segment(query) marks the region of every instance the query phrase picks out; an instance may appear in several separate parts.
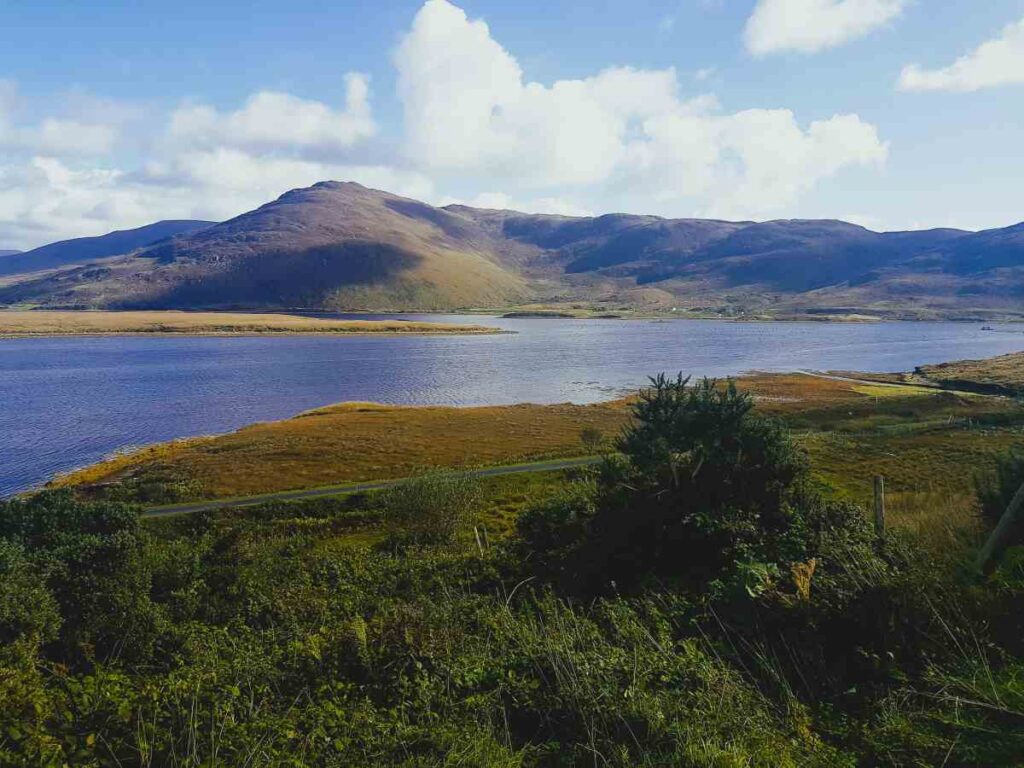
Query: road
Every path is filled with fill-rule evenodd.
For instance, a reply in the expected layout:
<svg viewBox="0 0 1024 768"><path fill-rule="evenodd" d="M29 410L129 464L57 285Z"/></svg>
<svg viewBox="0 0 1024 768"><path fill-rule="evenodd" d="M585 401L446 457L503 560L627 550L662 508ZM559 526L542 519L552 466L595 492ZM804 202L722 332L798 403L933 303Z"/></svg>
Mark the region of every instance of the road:
<svg viewBox="0 0 1024 768"><path fill-rule="evenodd" d="M407 478L286 491L243 497L151 507L143 511L142 517L159 517L208 511L232 507L252 506L275 501L294 501L380 490L401 483ZM601 461L601 457L590 457L545 461L468 470L466 474L473 477L486 478L525 473L556 471L592 465Z"/></svg>

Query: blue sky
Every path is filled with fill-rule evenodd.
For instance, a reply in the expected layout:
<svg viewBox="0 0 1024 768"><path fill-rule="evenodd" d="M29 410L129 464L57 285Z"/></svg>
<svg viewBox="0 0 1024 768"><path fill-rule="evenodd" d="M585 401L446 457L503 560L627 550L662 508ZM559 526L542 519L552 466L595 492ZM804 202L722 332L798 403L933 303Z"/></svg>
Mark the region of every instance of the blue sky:
<svg viewBox="0 0 1024 768"><path fill-rule="evenodd" d="M616 210L729 218L838 217L885 229L936 226L993 227L1024 220L1020 183L1024 174L1024 0L971 3L940 0L680 0L676 2L446 2L71 2L0 0L0 247L27 248L62 237L93 234L170 217L226 218L317 179L345 177L439 204L453 202L578 214Z"/></svg>

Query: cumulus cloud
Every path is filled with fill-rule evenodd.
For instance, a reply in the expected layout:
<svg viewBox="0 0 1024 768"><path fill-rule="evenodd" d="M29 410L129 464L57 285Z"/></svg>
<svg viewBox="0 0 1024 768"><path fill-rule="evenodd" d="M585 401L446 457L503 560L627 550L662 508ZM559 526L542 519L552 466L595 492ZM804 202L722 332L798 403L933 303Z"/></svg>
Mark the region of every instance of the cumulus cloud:
<svg viewBox="0 0 1024 768"><path fill-rule="evenodd" d="M328 179L348 180L434 203L465 201L475 205L574 215L611 211L749 218L792 213L800 198L843 169L883 164L888 150L874 126L853 115L837 115L807 123L786 109L724 110L712 94L684 93L676 70L612 67L583 78L542 84L526 78L517 59L494 39L488 26L445 0L427 0L396 50L397 89L403 110L404 141L394 149L377 136L366 76L348 74L341 106L276 91L257 91L236 109L186 104L164 116L82 95L64 100L61 113L30 123L15 121L14 87L0 82L0 248L27 248L58 239L138 226L163 218L225 219L257 206L291 189Z"/></svg>
<svg viewBox="0 0 1024 768"><path fill-rule="evenodd" d="M888 150L873 126L852 115L838 115L802 128L789 110L749 110L732 114L723 114L713 96L682 98L675 70L611 68L585 79L558 81L550 85L526 81L517 60L492 37L486 22L471 19L446 0L427 0L396 53L400 97L404 105L407 150L414 163L435 173L531 190L552 189L561 198L568 188L590 196L598 189L603 201L627 201L632 210L656 204L663 213L680 214L688 199L701 210L749 216L783 209L820 181L846 167L884 162Z"/></svg>
<svg viewBox="0 0 1024 768"><path fill-rule="evenodd" d="M0 80L0 150L31 152L57 156L80 155L104 155L113 148L118 137L118 130L115 125L97 121L60 118L47 118L36 124L20 124L15 118L18 97L16 85L10 80Z"/></svg>
<svg viewBox="0 0 1024 768"><path fill-rule="evenodd" d="M785 51L811 53L837 46L861 37L892 20L902 12L910 0L759 0L745 27L744 40L747 50L756 56Z"/></svg>
<svg viewBox="0 0 1024 768"><path fill-rule="evenodd" d="M346 88L344 109L337 110L319 101L305 100L283 92L261 91L252 95L241 109L224 114L211 107L202 105L181 107L172 114L169 132L174 139L199 145L262 148L293 147L327 149L347 148L375 134L376 127L371 114L368 77L357 73L349 73L345 79Z"/></svg>
<svg viewBox="0 0 1024 768"><path fill-rule="evenodd" d="M25 145L36 151L52 155L102 155L107 153L114 147L118 134L117 129L109 125L84 123L74 120L49 119L43 121L36 129L27 130L23 138Z"/></svg>
<svg viewBox="0 0 1024 768"><path fill-rule="evenodd" d="M983 43L948 66L935 69L925 69L916 64L909 65L902 70L898 83L900 89L908 91L974 91L985 88L1024 83L1024 19L1005 27L1000 35Z"/></svg>
<svg viewBox="0 0 1024 768"><path fill-rule="evenodd" d="M368 80L352 73L345 78L345 108L338 110L284 93L265 91L253 95L239 111L223 113L206 106L181 107L168 116L164 125L145 133L146 125L137 124L138 113L128 107L75 93L71 99L74 118L47 118L35 125L15 125L11 117L16 94L12 84L0 85L0 219L0 247L29 248L50 241L142 225L161 218L226 219L266 202L287 190L327 179L352 180L412 196L433 197L433 184L422 174L369 163L341 163L329 159L339 150L349 148L376 132L369 104ZM110 167L103 161L118 142L122 126L131 123L137 134L131 137L146 160L140 167ZM88 122L77 116L108 117L108 122ZM304 150L323 155L323 159L295 156Z"/></svg>
<svg viewBox="0 0 1024 768"><path fill-rule="evenodd" d="M454 198L450 197L439 201L441 205L457 204L486 209L501 210L527 211L533 213L581 217L594 216L595 212L570 200L556 197L546 197L523 199L517 199L503 192L490 191L481 193L469 199Z"/></svg>

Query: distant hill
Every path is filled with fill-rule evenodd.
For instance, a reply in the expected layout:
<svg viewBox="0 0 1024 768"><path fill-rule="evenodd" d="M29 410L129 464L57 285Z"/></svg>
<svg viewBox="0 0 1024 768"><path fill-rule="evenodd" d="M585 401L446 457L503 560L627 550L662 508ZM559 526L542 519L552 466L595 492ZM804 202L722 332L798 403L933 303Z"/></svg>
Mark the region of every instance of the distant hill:
<svg viewBox="0 0 1024 768"><path fill-rule="evenodd" d="M176 235L191 233L210 226L214 222L189 220L168 220L129 230L116 231L105 235L80 238L52 243L26 252L15 252L0 261L0 276L49 270L88 263L96 260L127 253Z"/></svg>
<svg viewBox="0 0 1024 768"><path fill-rule="evenodd" d="M1024 224L976 233L952 229L881 233L839 220L722 221L619 214L590 217L539 215L454 205L441 208L349 183L326 182L287 193L277 200L227 222L170 238L122 257L0 287L0 303L28 302L51 306L323 308L365 310L430 310L519 305L590 306L599 309L687 310L723 316L802 316L859 315L973 318L1024 317Z"/></svg>
<svg viewBox="0 0 1024 768"><path fill-rule="evenodd" d="M21 253L21 251L15 250L6 250L0 249L0 257L10 256L16 254Z"/></svg>
<svg viewBox="0 0 1024 768"><path fill-rule="evenodd" d="M341 307L357 309L430 309L499 305L526 297L525 279L499 264L490 237L462 217L415 201L347 183L324 182L307 189L295 190L249 213L189 235L178 236L139 251L126 258L64 271L48 278L20 283L0 292L0 301L21 300L68 306L149 307Z"/></svg>

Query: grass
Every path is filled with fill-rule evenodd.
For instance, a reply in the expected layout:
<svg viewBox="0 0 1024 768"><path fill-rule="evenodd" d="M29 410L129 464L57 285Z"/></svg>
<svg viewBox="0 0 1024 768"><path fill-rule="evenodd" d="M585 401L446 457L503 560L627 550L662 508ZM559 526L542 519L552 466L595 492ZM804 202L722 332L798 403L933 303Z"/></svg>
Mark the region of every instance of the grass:
<svg viewBox="0 0 1024 768"><path fill-rule="evenodd" d="M411 476L426 468L499 465L593 453L579 438L584 428L597 429L609 442L627 421L627 400L590 405L522 405L467 408L386 406L366 403L349 403L321 408L284 421L256 424L226 435L184 440L151 446L58 478L54 485L91 488L87 495L109 495L156 504L202 499L227 498L302 488ZM890 524L915 530L933 541L938 550L951 545L978 528L972 482L977 474L989 470L999 452L1024 445L1024 409L1008 398L954 393L932 388L878 385L796 374L757 374L742 378L739 385L754 394L759 409L786 421L810 456L815 479L827 493L870 506L873 476L886 476ZM480 522L498 537L507 532L517 514L529 501L547 493L560 472L489 479L486 487L503 489ZM356 539L374 540L378 535L362 531Z"/></svg>
<svg viewBox="0 0 1024 768"><path fill-rule="evenodd" d="M1024 353L1012 353L992 358L981 360L965 360L918 367L915 372L920 376L946 387L974 388L1019 396L1024 394Z"/></svg>
<svg viewBox="0 0 1024 768"><path fill-rule="evenodd" d="M497 333L497 329L482 326L398 321L337 320L281 314L157 311L2 311L0 315L0 336L100 335L117 334L225 335L320 334L360 334L364 333L407 334Z"/></svg>
<svg viewBox="0 0 1024 768"><path fill-rule="evenodd" d="M505 464L578 455L585 451L579 435L587 426L611 435L627 420L624 402L614 402L596 405L522 405L472 408L387 406L365 403L350 403L318 409L284 421L256 424L226 435L161 444L90 467L58 479L56 485L86 485L130 479L145 483L147 478L169 478L186 483L191 490L181 499L231 497L368 480L407 477L429 467L464 467Z"/></svg>
<svg viewBox="0 0 1024 768"><path fill-rule="evenodd" d="M530 564L545 552L521 548L513 523L526 506L564 490L573 470L481 479L479 502L455 541L441 546L410 543L400 517L377 493L307 500L146 521L137 549L144 560L110 558L104 569L125 565L99 583L85 556L52 573L88 573L69 595L115 594L119 612L92 635L118 649L101 664L54 653L35 636L0 653L0 700L11 714L0 726L0 764L63 764L137 764L602 766L1016 765L1021 751L1020 576L1000 571L1001 586L962 580L969 549L981 533L970 488L972 473L986 468L997 451L1024 442L1024 410L1013 399L906 388L895 394L858 383L794 375L758 375L741 380L763 409L787 421L808 451L816 477L830 493L866 503L874 473L887 475L889 524L912 535L837 537L814 558L763 580L764 592L728 593L701 610L703 596L652 583L642 593L563 599ZM203 467L217 483L279 482L291 467L399 476L409 462L480 461L474 445L496 457L517 451L584 451L578 436L583 424L610 432L625 416L625 401L599 405L453 409L342 405L220 437L161 446L89 472L130 486L132 478L170 476ZM46 591L63 582L21 564L5 549L9 589L0 620L45 628ZM62 524L53 549L63 555L102 536L73 538ZM62 593L61 610L77 621L77 605ZM796 591L797 567L808 568L804 592Z"/></svg>

